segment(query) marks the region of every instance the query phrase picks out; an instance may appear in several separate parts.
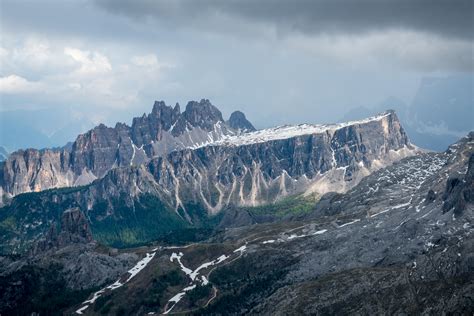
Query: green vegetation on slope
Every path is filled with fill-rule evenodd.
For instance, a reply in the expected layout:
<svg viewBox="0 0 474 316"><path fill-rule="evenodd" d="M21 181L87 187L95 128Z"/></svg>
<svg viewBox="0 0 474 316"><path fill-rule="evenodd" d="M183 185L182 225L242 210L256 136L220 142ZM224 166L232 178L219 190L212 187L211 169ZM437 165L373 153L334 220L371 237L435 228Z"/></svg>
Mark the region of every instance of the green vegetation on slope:
<svg viewBox="0 0 474 316"><path fill-rule="evenodd" d="M50 228L52 223L59 223L61 215L64 211L72 206L77 206L70 192L78 192L84 189L84 187L79 187L75 188L71 188L48 190L41 192L24 193L17 196L13 199L11 204L0 209L0 254L22 253L40 236L44 235ZM59 199L58 195L64 193L63 199Z"/></svg>
<svg viewBox="0 0 474 316"><path fill-rule="evenodd" d="M125 194L115 199L100 201L95 201L94 209L85 211L82 199L78 199L78 195L88 187L82 187L47 190L42 192L21 194L14 198L11 204L1 209L0 214L0 254L23 253L37 240L46 234L52 225L61 223L61 214L70 207L80 207L91 223L91 228L94 238L105 245L120 248L134 247L149 244L156 241L171 244L183 244L207 239L214 233L222 218L224 211L210 217L203 205L196 203L186 203L184 208L179 208L177 212L161 201L159 197L148 194L141 195L138 199L132 200ZM300 195L285 198L274 203L256 207L245 207L239 208L249 213L253 217L269 217L274 220L305 214L311 211L314 205L314 197L305 197Z"/></svg>
<svg viewBox="0 0 474 316"><path fill-rule="evenodd" d="M281 218L287 216L293 216L305 214L311 212L314 208L317 197L313 195L309 196L297 195L293 195L280 200L273 203L255 207L249 207L243 208L253 215L272 215Z"/></svg>
<svg viewBox="0 0 474 316"><path fill-rule="evenodd" d="M170 244L179 244L197 241L208 238L212 233L214 228L219 220L219 216L208 217L206 210L197 204L189 204L185 206L186 213L181 210L179 216L176 212L165 205L157 198L151 195L143 195L131 206L127 206L123 199L113 203L114 214L100 221L96 216L92 221L92 231L95 239L107 245L120 248L144 245L154 241L161 241ZM97 214L102 214L105 210L98 209L100 206L91 211ZM192 222L188 221L184 214L188 215Z"/></svg>

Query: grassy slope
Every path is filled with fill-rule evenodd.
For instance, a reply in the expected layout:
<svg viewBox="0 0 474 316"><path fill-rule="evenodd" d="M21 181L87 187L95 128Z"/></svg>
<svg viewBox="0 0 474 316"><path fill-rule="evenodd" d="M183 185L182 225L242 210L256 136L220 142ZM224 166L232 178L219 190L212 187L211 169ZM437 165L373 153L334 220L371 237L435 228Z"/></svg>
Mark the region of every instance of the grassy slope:
<svg viewBox="0 0 474 316"><path fill-rule="evenodd" d="M207 212L201 205L188 203L185 207L191 223L184 219L184 213L182 209L178 210L178 214L154 196L148 195L143 195L130 206L125 203L125 197L112 201L113 215L107 214L107 202L97 203L94 208L86 213L91 222L91 228L95 239L103 244L119 248L132 247L149 244L154 241L164 242L170 244L180 244L202 240L211 236L222 218L223 212L214 216L208 216ZM60 223L61 215L63 211L77 204L73 196L88 187L79 187L49 190L37 193L28 193L17 196L10 205L0 209L0 238L1 242L0 253L22 252L29 247L30 243L47 232L53 223ZM311 211L314 205L314 197L305 197L298 195L285 198L272 204L255 207L244 207L240 208L253 216L271 216L274 220L304 214ZM10 241L16 239L20 241L13 246L7 245ZM63 199L54 199L60 195Z"/></svg>
<svg viewBox="0 0 474 316"><path fill-rule="evenodd" d="M285 198L274 203L255 207L249 207L243 208L253 215L272 215L280 218L288 216L294 216L299 215L306 214L312 211L314 207L317 197L312 195L313 196L294 195Z"/></svg>

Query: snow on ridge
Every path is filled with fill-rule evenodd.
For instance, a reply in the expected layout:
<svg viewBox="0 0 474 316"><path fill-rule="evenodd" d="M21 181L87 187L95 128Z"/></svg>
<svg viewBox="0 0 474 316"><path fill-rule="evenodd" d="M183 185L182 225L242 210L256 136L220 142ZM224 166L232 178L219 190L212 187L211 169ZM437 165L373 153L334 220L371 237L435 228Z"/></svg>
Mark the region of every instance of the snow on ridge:
<svg viewBox="0 0 474 316"><path fill-rule="evenodd" d="M227 146L239 146L265 142L274 140L287 139L298 136L323 133L329 130L337 130L349 126L367 123L380 120L388 116L394 112L388 111L375 116L360 120L341 123L329 124L312 124L284 125L252 132L235 135L227 135L213 142L208 142L189 147L195 149L203 147L220 145Z"/></svg>
<svg viewBox="0 0 474 316"><path fill-rule="evenodd" d="M122 283L120 278L114 283L101 289L93 294L93 297L85 301L80 305L84 305L74 313L82 315L85 310L91 305L89 304L94 304L96 300L102 296L102 295L107 289L113 291L127 283L133 278L142 270L146 267L148 263L152 260L156 253L157 248L155 248L152 253L146 253L146 256L142 259L131 269L127 271L130 275L127 280Z"/></svg>

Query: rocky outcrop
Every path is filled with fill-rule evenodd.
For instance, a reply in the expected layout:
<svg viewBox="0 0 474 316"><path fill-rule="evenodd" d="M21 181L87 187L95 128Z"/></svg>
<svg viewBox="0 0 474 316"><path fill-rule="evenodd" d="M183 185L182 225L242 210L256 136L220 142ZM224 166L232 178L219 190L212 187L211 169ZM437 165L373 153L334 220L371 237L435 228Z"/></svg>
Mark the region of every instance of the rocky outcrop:
<svg viewBox="0 0 474 316"><path fill-rule="evenodd" d="M53 222L49 230L44 239L38 241L33 253L43 252L55 248L62 248L68 245L77 244L89 243L93 241L92 233L88 221L79 208L72 208L74 209L69 209L63 212L61 216L61 222L58 227L58 223Z"/></svg>
<svg viewBox="0 0 474 316"><path fill-rule="evenodd" d="M12 153L6 161L0 163L0 207L9 198L24 192L35 192L53 188L78 186L87 184L98 178L102 178L108 171L114 168L141 164L155 157L165 155L175 150L201 145L211 140L215 141L227 135L233 135L238 131L228 125L223 119L220 111L204 98L201 102L190 101L182 114L178 103L175 107L167 106L163 101L155 102L151 113L134 119L131 126L118 122L115 127L108 127L102 124L84 134L79 135L74 143L61 149L52 149L38 150L34 149L20 150Z"/></svg>
<svg viewBox="0 0 474 316"><path fill-rule="evenodd" d="M236 111L231 114L231 115L228 121L229 126L237 130L240 130L248 132L256 131L256 130L252 124L248 121L244 113L240 111Z"/></svg>
<svg viewBox="0 0 474 316"><path fill-rule="evenodd" d="M466 208L474 204L474 153L471 154L468 161L467 171L465 175L457 175L449 178L446 183L446 187L443 196L443 211L446 212L453 210L454 216L460 216ZM474 133L472 133L473 138L474 137Z"/></svg>
<svg viewBox="0 0 474 316"><path fill-rule="evenodd" d="M189 102L183 115L182 121L188 122L191 126L196 127L200 127L204 129L211 130L216 122L222 122L223 120L221 112L216 108L206 99L205 99L200 102L192 101Z"/></svg>

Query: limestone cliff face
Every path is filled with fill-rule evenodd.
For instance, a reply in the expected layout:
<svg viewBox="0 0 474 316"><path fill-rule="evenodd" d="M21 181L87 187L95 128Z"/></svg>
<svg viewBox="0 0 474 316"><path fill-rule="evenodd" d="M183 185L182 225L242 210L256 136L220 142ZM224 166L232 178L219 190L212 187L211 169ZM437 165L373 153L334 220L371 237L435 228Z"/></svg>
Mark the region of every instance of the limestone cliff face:
<svg viewBox="0 0 474 316"><path fill-rule="evenodd" d="M134 119L131 127L121 123L112 128L102 124L79 136L70 148L38 150L34 149L20 150L12 153L6 161L0 163L0 197L10 198L21 193L35 191L40 191L52 188L75 186L87 184L98 178L102 178L108 171L114 168L141 164L154 157L165 155L171 151L197 145L229 135L235 134L237 129L232 128L223 120L221 112L208 101L204 99L199 102L192 101L188 103L185 111L181 113L178 104L173 108L162 102L155 102L151 113ZM0 206L5 202L0 198Z"/></svg>
<svg viewBox="0 0 474 316"><path fill-rule="evenodd" d="M241 134L237 134L223 121L221 113L206 100L199 102L190 102L183 113L179 113L179 107L171 108L160 102L156 102L151 114L135 119L131 128L121 123L112 128L101 125L78 137L70 150L26 150L13 153L8 160L2 163L1 184L3 192L12 196L25 192L45 190L51 188L84 185L98 179L103 179L91 186L75 200L86 209L92 209L99 199L107 201L122 195L127 196L131 205L139 194L151 193L177 211L189 202L202 204L209 213L215 213L230 204L236 205L257 206L295 193L322 194L330 191L343 192L354 186L365 176L376 170L404 157L415 154L418 150L411 145L395 113L390 111L375 117L360 121L329 125L309 125L287 126Z"/></svg>
<svg viewBox="0 0 474 316"><path fill-rule="evenodd" d="M309 194L322 194L328 192L344 192L356 185L363 177L380 168L408 156L416 154L418 150L410 143L394 112L388 112L383 115L366 121L317 128L315 133L303 134L289 137L282 135L273 136L274 130L267 131L267 138L258 135L259 141L248 143L247 139L253 137L252 133L228 138L200 148L178 150L151 160L144 164L123 168L116 168L110 171L99 181L95 182L84 190L73 193L73 200L85 211L93 210L97 204L106 201L108 214L113 214L113 201L125 197L125 203L132 208L134 202L140 195L150 194L181 214L186 214L186 204L200 204L211 214L216 213L228 205L247 206L255 206L271 202L286 196L300 193ZM59 194L56 198L62 201L70 199Z"/></svg>
<svg viewBox="0 0 474 316"><path fill-rule="evenodd" d="M153 182L153 186L145 185L140 191L149 191L148 187L160 192L176 209L180 207L185 208L186 201L201 202L210 213L215 213L230 204L255 206L274 201L288 195L299 193L325 193L330 191L343 192L351 188L371 172L407 156L414 155L418 151L409 141L395 114L390 112L378 118L364 122L326 128L319 132L280 139L266 140L248 144L245 140L253 134L239 136L226 142L221 142L193 150L181 150L153 160L146 165L146 172L150 173L147 183ZM141 184L137 182L128 187L133 187Z"/></svg>
<svg viewBox="0 0 474 316"><path fill-rule="evenodd" d="M45 188L70 186L73 185L73 174L70 172L69 163L70 154L64 150L44 150L29 149L17 151L11 154L7 160L1 163L0 182L3 191L11 195L16 195L20 193L32 191L39 191Z"/></svg>
<svg viewBox="0 0 474 316"><path fill-rule="evenodd" d="M420 151L410 143L394 112L387 112L378 116L361 121L329 125L311 125L285 126L243 134L229 135L213 141L210 133L207 143L163 154L136 165L127 160L125 166L118 157L112 162L105 153L112 147L126 147L115 129L96 128L107 129L109 145L98 151L94 146L102 136L97 136L95 130L84 136L72 147L88 153L90 160L80 160L70 155L69 162L73 160L84 170L105 170L103 166L113 163L121 166L108 171L100 178L86 186L64 190L53 190L15 197L5 209L2 218L7 221L5 225L16 225L11 234L3 236L4 248L19 249L23 247L18 241L39 236L46 233L52 223L58 220L58 216L64 210L78 207L95 229L104 229L115 223L122 223L116 227L118 231L129 224L124 222L129 218L140 221L145 218L147 222L139 224L146 225L149 220L158 226L161 217L170 223L194 224L230 206L258 206L295 194L323 194L327 192L346 192L371 173L405 157L416 154ZM57 165L56 170L69 170L62 165ZM17 220L11 223L7 220L9 216ZM170 231L166 225L160 229ZM41 157L35 160L44 163ZM136 231L143 231L141 226Z"/></svg>

